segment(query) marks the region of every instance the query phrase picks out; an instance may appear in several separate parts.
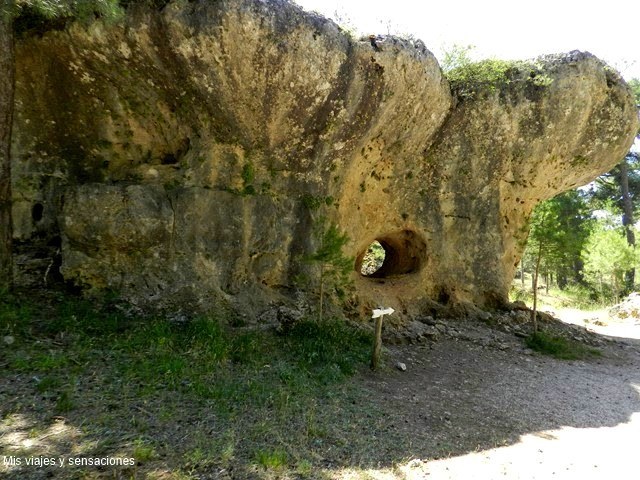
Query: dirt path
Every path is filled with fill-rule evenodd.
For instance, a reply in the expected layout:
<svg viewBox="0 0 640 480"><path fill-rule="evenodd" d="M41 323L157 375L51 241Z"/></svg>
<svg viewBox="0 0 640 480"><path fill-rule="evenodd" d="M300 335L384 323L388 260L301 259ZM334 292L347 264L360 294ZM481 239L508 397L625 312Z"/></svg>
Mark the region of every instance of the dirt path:
<svg viewBox="0 0 640 480"><path fill-rule="evenodd" d="M462 330L457 337L436 342L431 348L400 347L392 350L393 361L406 362L407 371L370 376L366 384L373 402L382 402L389 430L383 444L396 446L386 456L398 462L364 470L353 469L342 472L339 478L361 478L418 479L488 479L577 479L594 478L638 479L640 474L640 457L636 451L640 434L640 355L637 341L605 342L603 356L585 361L564 361L528 352L515 337L475 326ZM429 459L446 452L451 457L438 460Z"/></svg>

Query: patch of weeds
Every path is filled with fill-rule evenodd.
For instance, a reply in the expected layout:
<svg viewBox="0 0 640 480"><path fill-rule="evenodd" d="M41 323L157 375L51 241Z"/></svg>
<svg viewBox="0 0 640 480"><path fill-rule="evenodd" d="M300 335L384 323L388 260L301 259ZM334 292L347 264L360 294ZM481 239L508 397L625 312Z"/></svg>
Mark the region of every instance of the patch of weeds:
<svg viewBox="0 0 640 480"><path fill-rule="evenodd" d="M309 476L313 473L313 464L309 461L305 459L300 459L296 464L296 473L304 477Z"/></svg>
<svg viewBox="0 0 640 480"><path fill-rule="evenodd" d="M39 381L36 386L36 390L40 393L44 393L49 391L54 390L59 387L60 383L58 379L50 376L46 376Z"/></svg>
<svg viewBox="0 0 640 480"><path fill-rule="evenodd" d="M321 206L331 206L335 204L335 199L331 196L325 196L327 197L320 196L316 196L309 194L305 194L302 198L302 202L305 207L310 211L314 211L318 210Z"/></svg>
<svg viewBox="0 0 640 480"><path fill-rule="evenodd" d="M242 169L241 176L242 179L245 185L249 185L252 184L255 178L255 169L252 163L250 162L244 165Z"/></svg>
<svg viewBox="0 0 640 480"><path fill-rule="evenodd" d="M61 392L57 399L55 409L56 413L66 413L74 409L75 405L72 395L69 391L66 390Z"/></svg>
<svg viewBox="0 0 640 480"><path fill-rule="evenodd" d="M202 448L198 447L185 453L183 457L185 462L186 467L191 470L200 469L204 467L208 467L215 463L215 459L209 453L204 451Z"/></svg>
<svg viewBox="0 0 640 480"><path fill-rule="evenodd" d="M258 365L264 362L265 357L269 354L264 350L265 344L264 339L254 332L239 334L231 340L229 347L229 359L235 363L247 365Z"/></svg>
<svg viewBox="0 0 640 480"><path fill-rule="evenodd" d="M544 88L550 85L553 81L538 64L524 61L509 61L498 59L487 59L476 62L472 62L468 60L459 63L452 69L444 72L450 83L452 92L460 98L468 98L473 97L480 91L494 92L503 86L515 82L519 82L537 88Z"/></svg>
<svg viewBox="0 0 640 480"><path fill-rule="evenodd" d="M49 371L54 371L66 367L69 363L69 358L65 352L57 351L52 350L52 351L45 353L35 353L30 359L30 364L29 366L31 370L44 372Z"/></svg>
<svg viewBox="0 0 640 480"><path fill-rule="evenodd" d="M553 336L545 332L539 331L532 334L525 339L525 343L530 349L559 359L570 360L582 359L591 356L601 356L600 350L589 347L581 343L556 336Z"/></svg>
<svg viewBox="0 0 640 480"><path fill-rule="evenodd" d="M269 450L259 450L256 455L256 459L258 463L266 469L278 469L282 468L286 466L288 461L288 457L287 452L280 448Z"/></svg>
<svg viewBox="0 0 640 480"><path fill-rule="evenodd" d="M138 439L134 441L132 454L137 462L144 462L152 460L156 457L156 453L152 445L142 439Z"/></svg>
<svg viewBox="0 0 640 480"><path fill-rule="evenodd" d="M257 191L253 184L255 180L255 169L253 163L249 162L242 167L241 176L243 183L242 189L229 189L230 192L238 195L245 196L255 195Z"/></svg>
<svg viewBox="0 0 640 480"><path fill-rule="evenodd" d="M266 469L295 469L297 475L307 475L312 466L304 461L307 442L332 438L334 429L327 419L335 417L333 405L341 402L351 387L345 380L368 363L371 342L370 335L352 327L341 319L302 319L283 332L244 329L238 331L216 317L197 317L187 322L174 322L162 317L136 317L109 302L90 302L69 297L57 299L46 318L56 325L46 330L35 320L25 326L39 341L27 342L7 354L9 369L34 371L41 380L30 384L32 395L60 414L76 409L81 416L85 409L76 408L88 401L97 405L86 425L96 432L108 432L115 444L100 447L107 454L125 447L139 463L158 458L154 446L147 436L156 428L145 411L133 414L129 404L132 399L172 397L183 399L207 409L216 420L216 431L202 430L202 440L184 446L180 459L186 466L185 472L201 472L211 465L231 467L250 458ZM173 408L144 399L142 405L163 422L183 414L177 402ZM284 451L276 440L284 436L288 443ZM319 405L329 405L331 413L325 415ZM78 382L66 380L69 369ZM88 379L92 384L91 392L83 391ZM63 342L50 342L52 332ZM126 432L126 438L115 436L116 431Z"/></svg>
<svg viewBox="0 0 640 480"><path fill-rule="evenodd" d="M19 335L23 336L29 334L33 313L32 307L26 302L21 301L16 297L4 291L0 291L0 336L11 335Z"/></svg>
<svg viewBox="0 0 640 480"><path fill-rule="evenodd" d="M58 305L56 314L43 326L48 334L66 333L75 333L87 336L103 336L121 333L130 327L130 320L117 308L118 300L116 294L109 294L100 302L71 297L64 297Z"/></svg>
<svg viewBox="0 0 640 480"><path fill-rule="evenodd" d="M352 328L344 322L337 319L328 319L322 322L308 320L296 323L289 331L285 340L290 357L306 370L313 370L322 377L332 377L335 381L344 376L354 374L358 366L366 362L370 352L371 339L369 334ZM346 344L350 348L345 348Z"/></svg>

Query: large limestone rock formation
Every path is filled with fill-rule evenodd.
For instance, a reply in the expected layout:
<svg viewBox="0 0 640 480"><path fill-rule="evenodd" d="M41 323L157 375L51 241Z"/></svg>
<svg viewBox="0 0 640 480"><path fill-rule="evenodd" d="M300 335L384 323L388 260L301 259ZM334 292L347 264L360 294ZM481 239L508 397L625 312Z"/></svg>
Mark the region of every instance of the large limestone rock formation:
<svg viewBox="0 0 640 480"><path fill-rule="evenodd" d="M538 202L586 182L615 165L627 151L637 128L636 110L627 85L590 53L576 53L540 59L534 68L514 68L491 86L458 85L453 93L434 56L420 43L391 38L355 41L331 22L284 1L224 0L213 2L171 2L159 11L129 9L123 24L71 25L45 32L24 32L17 45L17 105L14 146L15 236L26 245L59 245L63 278L92 289L114 289L138 304L207 310L225 299L239 308L260 310L268 301L289 296L300 286L299 275L309 269L301 259L315 248L313 225L323 215L350 236L343 253L354 257L352 305L362 309L382 303L408 315L425 311L434 302L453 305L469 304L484 308L503 305L527 235L527 217ZM358 273L365 250L376 239L386 250L385 264L373 277ZM20 262L36 260L27 248ZM42 265L50 271L55 259L45 258Z"/></svg>

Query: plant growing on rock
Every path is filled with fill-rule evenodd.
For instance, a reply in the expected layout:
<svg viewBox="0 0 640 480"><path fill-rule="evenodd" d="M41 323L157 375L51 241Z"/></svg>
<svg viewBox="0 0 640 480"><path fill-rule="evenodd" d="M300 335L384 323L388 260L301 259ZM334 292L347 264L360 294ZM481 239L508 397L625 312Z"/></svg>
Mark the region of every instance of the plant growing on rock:
<svg viewBox="0 0 640 480"><path fill-rule="evenodd" d="M337 225L329 222L325 216L319 216L314 223L314 238L317 244L315 251L304 257L304 261L314 266L317 272L317 285L319 298L318 313L318 319L322 323L323 317L324 298L328 290L332 289L339 294L343 294L345 288L349 282L349 277L354 259L343 254L342 249L349 240L347 235L340 231Z"/></svg>

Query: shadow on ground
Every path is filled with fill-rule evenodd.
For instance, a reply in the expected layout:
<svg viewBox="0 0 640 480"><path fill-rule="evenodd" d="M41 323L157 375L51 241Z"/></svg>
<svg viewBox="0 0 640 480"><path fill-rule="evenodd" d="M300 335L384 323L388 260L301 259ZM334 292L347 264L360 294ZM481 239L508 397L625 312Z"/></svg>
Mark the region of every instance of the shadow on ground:
<svg viewBox="0 0 640 480"><path fill-rule="evenodd" d="M417 458L424 461L518 443L523 435L567 427L584 428L612 427L627 422L640 408L640 356L634 343L608 341L602 356L579 361L563 361L524 351L519 338L511 337L496 348L449 337L429 345L391 347L387 355L387 368L374 374L365 369L321 398L309 400L284 414L279 409L241 410L225 415L216 414L210 400L202 401L178 392L154 393L141 396L126 385L106 385L101 372L108 367L104 359L86 367L73 381L78 402L65 414L57 414L53 399L33 389L33 376L4 370L0 379L0 402L3 411L0 426L0 456L5 458L0 471L6 479L82 478L371 478L371 470L389 469L393 478L406 478L393 468ZM135 458L135 467L41 467L25 464L25 460L34 456L61 457ZM22 465L7 465L7 456L22 459ZM408 365L405 372L393 368L398 360Z"/></svg>

